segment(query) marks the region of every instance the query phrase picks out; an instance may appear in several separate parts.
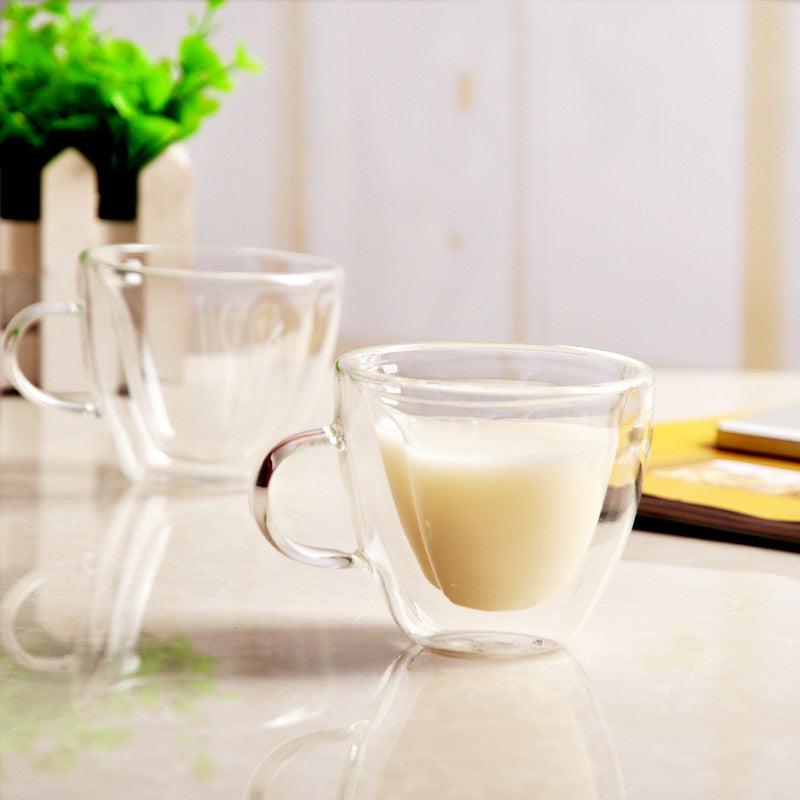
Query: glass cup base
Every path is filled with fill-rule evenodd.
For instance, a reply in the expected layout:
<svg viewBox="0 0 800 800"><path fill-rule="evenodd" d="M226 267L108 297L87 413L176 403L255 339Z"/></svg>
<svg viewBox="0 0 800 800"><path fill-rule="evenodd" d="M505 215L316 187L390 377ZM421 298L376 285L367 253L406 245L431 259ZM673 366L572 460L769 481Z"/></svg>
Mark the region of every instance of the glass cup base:
<svg viewBox="0 0 800 800"><path fill-rule="evenodd" d="M548 653L561 648L560 642L540 636L511 633L481 632L457 632L427 637L415 637L417 643L436 653L459 657L485 657L508 658Z"/></svg>

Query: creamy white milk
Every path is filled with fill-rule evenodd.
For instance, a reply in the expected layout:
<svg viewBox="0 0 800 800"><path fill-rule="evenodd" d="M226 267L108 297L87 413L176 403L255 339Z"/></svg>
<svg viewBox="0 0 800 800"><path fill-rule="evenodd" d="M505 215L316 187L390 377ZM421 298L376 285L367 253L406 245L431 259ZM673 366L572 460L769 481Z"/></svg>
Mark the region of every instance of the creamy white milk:
<svg viewBox="0 0 800 800"><path fill-rule="evenodd" d="M378 430L383 461L402 526L425 576L455 604L482 610L514 610L539 604L556 594L573 576L590 542L600 514L614 458L616 436L613 430L575 423L532 420L463 420L427 418L411 421L404 435L387 419Z"/></svg>

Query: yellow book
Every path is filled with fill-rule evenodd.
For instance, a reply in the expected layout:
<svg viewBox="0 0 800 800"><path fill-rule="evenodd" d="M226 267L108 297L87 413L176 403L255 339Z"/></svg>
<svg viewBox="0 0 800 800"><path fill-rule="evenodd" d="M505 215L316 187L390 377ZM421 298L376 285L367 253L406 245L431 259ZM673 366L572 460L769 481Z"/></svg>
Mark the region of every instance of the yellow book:
<svg viewBox="0 0 800 800"><path fill-rule="evenodd" d="M718 441L719 419L713 418L660 424L655 426L650 460L643 484L643 493L636 524L636 528L696 535L701 537L770 545L800 550L800 462L722 449Z"/></svg>

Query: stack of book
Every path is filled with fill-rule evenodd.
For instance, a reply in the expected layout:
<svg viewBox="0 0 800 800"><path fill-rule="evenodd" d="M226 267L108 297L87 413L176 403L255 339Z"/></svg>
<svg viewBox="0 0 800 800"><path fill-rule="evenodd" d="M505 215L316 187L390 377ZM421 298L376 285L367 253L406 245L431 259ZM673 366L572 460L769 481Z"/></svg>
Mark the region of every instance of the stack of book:
<svg viewBox="0 0 800 800"><path fill-rule="evenodd" d="M678 534L800 551L800 405L740 419L705 419L664 423L655 426L650 460L643 484L643 493L635 525L636 529Z"/></svg>

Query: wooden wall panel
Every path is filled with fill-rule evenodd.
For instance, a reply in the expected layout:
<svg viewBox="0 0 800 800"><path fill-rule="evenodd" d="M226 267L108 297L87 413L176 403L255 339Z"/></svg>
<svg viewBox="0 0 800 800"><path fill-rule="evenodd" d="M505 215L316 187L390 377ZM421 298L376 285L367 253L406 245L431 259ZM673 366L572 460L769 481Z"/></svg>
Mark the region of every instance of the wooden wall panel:
<svg viewBox="0 0 800 800"><path fill-rule="evenodd" d="M626 352L659 364L732 366L738 362L738 348L743 166L743 49L745 38L746 5L734 2L622 2L526 4L527 53L525 110L530 150L526 173L528 225L524 233L527 276L527 307L538 311L528 319L527 338L591 345Z"/></svg>
<svg viewBox="0 0 800 800"><path fill-rule="evenodd" d="M345 341L416 339L506 339L512 335L513 204L515 112L512 38L513 4L456 1L444 3L326 3L306 5L307 155L308 246L339 258L348 269L348 292L342 326Z"/></svg>
<svg viewBox="0 0 800 800"><path fill-rule="evenodd" d="M342 0L232 0L223 7L218 42L223 50L242 38L266 64L262 75L241 77L237 90L189 145L195 172L197 238L209 242L241 242L313 250L340 259L349 273L342 342L432 338L515 339L583 344L625 351L659 365L734 367L742 363L743 298L746 257L748 144L753 134L748 102L751 8L761 0L553 0L414 2ZM200 6L193 0L117 0L99 3L103 17L162 50L172 46L189 10ZM782 168L784 213L790 221L800 210L800 163L797 47L800 4L786 4L787 145ZM794 310L800 300L800 234L787 224L777 232L781 257L781 365L800 366L800 324Z"/></svg>

